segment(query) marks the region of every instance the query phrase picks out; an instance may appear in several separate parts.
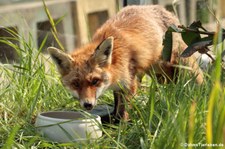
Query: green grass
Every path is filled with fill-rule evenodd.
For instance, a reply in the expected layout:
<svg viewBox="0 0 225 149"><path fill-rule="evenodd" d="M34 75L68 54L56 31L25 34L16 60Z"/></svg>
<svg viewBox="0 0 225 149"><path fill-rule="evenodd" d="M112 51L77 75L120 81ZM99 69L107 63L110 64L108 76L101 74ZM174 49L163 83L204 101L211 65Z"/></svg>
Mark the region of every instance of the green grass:
<svg viewBox="0 0 225 149"><path fill-rule="evenodd" d="M0 148L29 148L33 147L40 148L61 148L65 147L72 148L154 148L184 148L185 143L196 144L204 144L208 143L221 144L225 145L224 138L225 140L225 96L224 81L225 79L219 64L212 66L212 70L206 74L205 83L200 86L195 83L193 77L184 71L179 77L178 82L164 85L157 84L157 82L150 80L145 81L145 87L140 90L138 95L131 101L133 108L129 110L132 122L122 122L118 124L112 124L104 125L102 129L105 133L103 137L93 142L85 143L77 143L61 144L48 141L37 133L34 126L34 121L37 114L44 111L57 110L80 110L79 105L64 88L60 82L60 78L55 67L48 58L41 53L42 47L35 49L32 44L32 38L27 43L21 36L20 41L22 46L13 45L19 54L20 58L20 63L11 65L7 64L0 64L0 71L1 78L0 87ZM101 98L100 102L103 103L113 102L112 96L109 92ZM7 39L1 39L6 43L10 44ZM44 63L49 63L47 67Z"/></svg>
<svg viewBox="0 0 225 149"><path fill-rule="evenodd" d="M211 66L211 70L205 73L205 83L200 86L195 83L194 78L186 71L181 73L176 84L173 83L161 85L153 80L146 79L145 83L145 87L141 88L138 95L132 99L131 103L133 108L128 111L132 121L130 122L122 122L118 124L105 124L102 128L105 134L96 141L79 143L57 143L48 141L37 133L34 124L35 118L37 114L44 111L59 110L80 110L79 103L65 90L60 81L60 77L50 59L42 54L41 52L46 40L44 39L42 45L39 49L34 48L33 41L31 35L29 41L25 41L23 37L19 37L11 30L7 30L14 36L13 40L20 40L21 46L11 44L10 40L0 37L0 41L12 46L17 51L20 58L20 63L16 63L12 65L6 64L0 64L0 148L74 148L129 148L133 149L140 148L145 149L152 148L156 149L185 148L187 143L194 145L215 144L224 146L215 148L225 148L225 77L224 73L220 66L220 57L218 57L216 65ZM111 93L107 92L100 100L100 103L106 103L113 102ZM207 147L211 149L216 147ZM217 47L221 49L224 47ZM190 146L188 148L195 148Z"/></svg>

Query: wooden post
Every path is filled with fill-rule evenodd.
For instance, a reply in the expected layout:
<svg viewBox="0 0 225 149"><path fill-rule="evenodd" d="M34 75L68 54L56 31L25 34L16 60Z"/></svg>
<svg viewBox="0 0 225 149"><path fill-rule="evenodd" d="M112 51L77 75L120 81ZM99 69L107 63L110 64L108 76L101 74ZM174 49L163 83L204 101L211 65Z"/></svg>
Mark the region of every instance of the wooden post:
<svg viewBox="0 0 225 149"><path fill-rule="evenodd" d="M189 10L190 14L190 22L192 22L196 20L196 7L197 1L195 0L190 0L190 12Z"/></svg>

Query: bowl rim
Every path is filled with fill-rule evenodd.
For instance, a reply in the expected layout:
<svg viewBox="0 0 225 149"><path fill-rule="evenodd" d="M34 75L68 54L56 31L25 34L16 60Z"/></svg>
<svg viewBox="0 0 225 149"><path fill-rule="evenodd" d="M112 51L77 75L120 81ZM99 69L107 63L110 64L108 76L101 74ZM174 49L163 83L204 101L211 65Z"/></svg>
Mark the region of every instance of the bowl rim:
<svg viewBox="0 0 225 149"><path fill-rule="evenodd" d="M87 113L83 113L78 111L45 111L47 112L42 112L38 114L36 119L40 118L40 119L48 121L61 122L65 122L69 121L67 122L80 123L84 123L96 121L101 121L101 119L99 115ZM59 118L55 118L42 115L42 114L47 113L58 113L56 112L63 113L76 113L80 114L84 116L84 118L78 119L72 119L66 118L68 119L64 118L66 119ZM90 117L85 118L85 114L88 115L90 115Z"/></svg>

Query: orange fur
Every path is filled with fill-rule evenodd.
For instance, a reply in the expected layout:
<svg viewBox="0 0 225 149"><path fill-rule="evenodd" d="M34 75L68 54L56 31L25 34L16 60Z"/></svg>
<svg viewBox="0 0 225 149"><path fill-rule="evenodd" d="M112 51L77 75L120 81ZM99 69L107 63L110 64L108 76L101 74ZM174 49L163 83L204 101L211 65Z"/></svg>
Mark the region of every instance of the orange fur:
<svg viewBox="0 0 225 149"><path fill-rule="evenodd" d="M62 75L62 82L71 90L76 90L78 97L83 102L94 104L97 101L87 101L90 100L96 100L97 92L110 88L114 90L115 104L115 114L119 117L128 118L125 109L123 94L125 94L125 100L129 101L129 95L135 94L137 86L137 77L142 76L143 73L151 74L149 71L153 69L159 75L166 75L168 79L173 79L174 68L171 66L178 63L178 54L186 47L179 34L174 34L173 38L173 50L171 62L166 62L162 61L162 50L163 46L162 43L165 32L169 26L173 24L178 25L179 23L178 19L173 15L160 6L154 5L150 6L130 6L123 9L115 16L110 19L97 30L93 37L91 42L78 49L75 50L66 57L62 56L58 56L54 50L49 50L54 59L58 62L58 67ZM195 61L196 60L192 57L184 61L189 65L193 67L193 74L197 75L197 82L202 83L203 79L202 73ZM72 87L74 79L79 85L74 88ZM68 65L64 64L64 59L69 59ZM98 86L92 84L97 80ZM120 88L122 86L125 90L125 91ZM101 50L101 48L105 48L105 50ZM68 70L65 74L64 70ZM105 85L106 87L99 88ZM98 78L95 80L92 78Z"/></svg>

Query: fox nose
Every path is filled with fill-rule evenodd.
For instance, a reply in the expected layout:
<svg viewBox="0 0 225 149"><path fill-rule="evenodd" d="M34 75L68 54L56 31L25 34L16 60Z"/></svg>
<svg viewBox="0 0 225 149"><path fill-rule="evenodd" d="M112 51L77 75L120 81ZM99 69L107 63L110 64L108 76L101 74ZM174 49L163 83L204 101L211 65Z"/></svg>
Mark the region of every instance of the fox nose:
<svg viewBox="0 0 225 149"><path fill-rule="evenodd" d="M84 103L84 108L88 110L91 110L93 107L93 105L89 103Z"/></svg>

